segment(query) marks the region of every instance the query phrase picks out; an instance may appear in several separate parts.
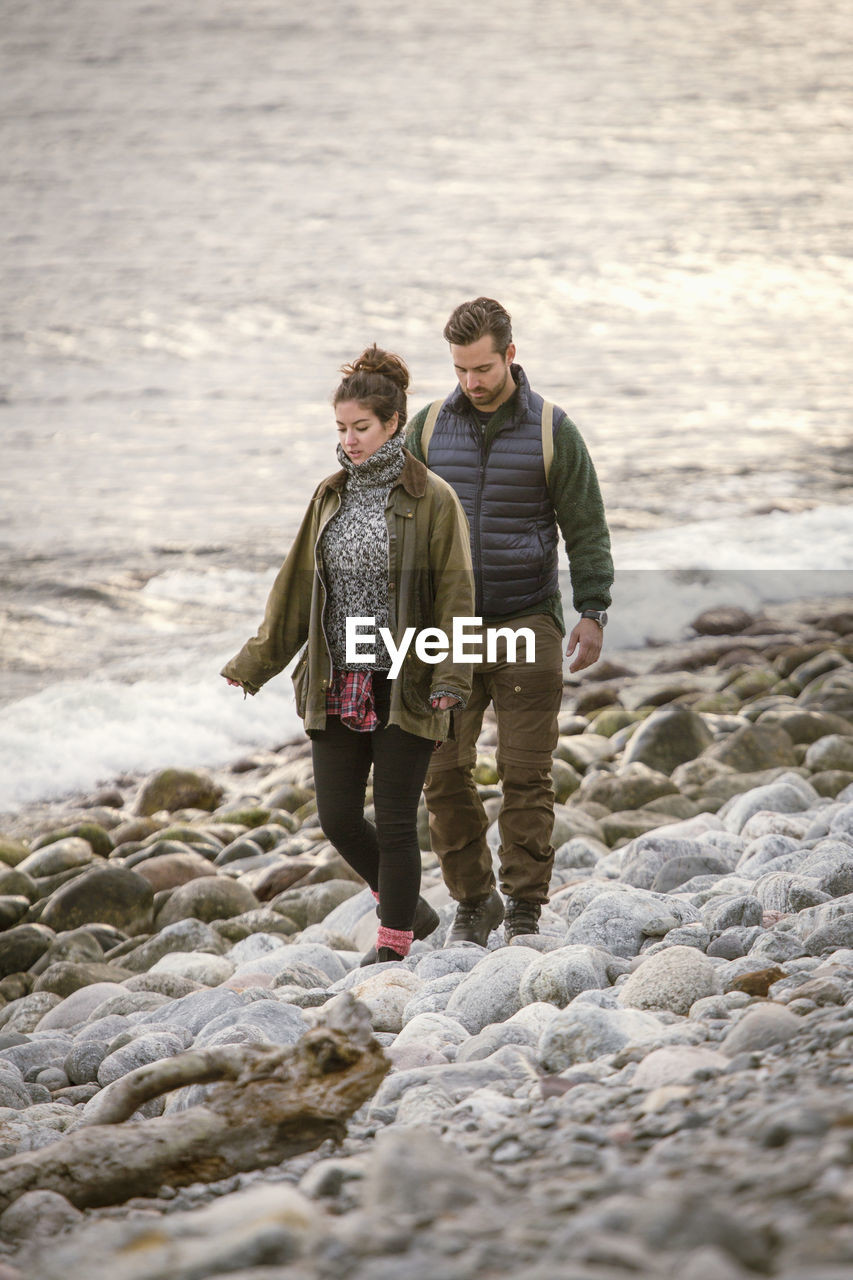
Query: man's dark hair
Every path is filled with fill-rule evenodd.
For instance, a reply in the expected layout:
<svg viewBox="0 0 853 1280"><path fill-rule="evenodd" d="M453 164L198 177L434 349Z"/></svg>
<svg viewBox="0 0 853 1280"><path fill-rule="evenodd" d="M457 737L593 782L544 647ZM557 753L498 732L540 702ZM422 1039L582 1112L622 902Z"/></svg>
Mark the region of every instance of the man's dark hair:
<svg viewBox="0 0 853 1280"><path fill-rule="evenodd" d="M512 341L511 318L508 312L495 300L485 297L480 297L474 300L462 303L452 313L444 329L444 338L452 345L468 346L488 334L492 339L495 351L503 355Z"/></svg>

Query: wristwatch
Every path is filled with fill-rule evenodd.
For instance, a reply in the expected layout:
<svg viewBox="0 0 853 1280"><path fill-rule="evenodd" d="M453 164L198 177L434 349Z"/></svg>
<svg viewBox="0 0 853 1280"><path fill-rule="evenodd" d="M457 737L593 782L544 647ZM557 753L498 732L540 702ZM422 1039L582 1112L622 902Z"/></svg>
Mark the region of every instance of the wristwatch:
<svg viewBox="0 0 853 1280"><path fill-rule="evenodd" d="M603 630L608 620L608 615L606 611L600 611L592 609L588 609L581 612L580 616L595 621L599 626Z"/></svg>

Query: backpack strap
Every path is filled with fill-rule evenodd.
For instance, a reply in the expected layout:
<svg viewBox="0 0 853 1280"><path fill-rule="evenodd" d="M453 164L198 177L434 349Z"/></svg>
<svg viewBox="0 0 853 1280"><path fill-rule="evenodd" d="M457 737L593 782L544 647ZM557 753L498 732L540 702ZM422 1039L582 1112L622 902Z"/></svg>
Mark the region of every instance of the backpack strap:
<svg viewBox="0 0 853 1280"><path fill-rule="evenodd" d="M541 419L542 451L546 482L548 482L554 450L553 435L553 418L555 406L552 402L543 401Z"/></svg>
<svg viewBox="0 0 853 1280"><path fill-rule="evenodd" d="M421 436L420 442L422 455L425 463L427 463L429 443L440 411L444 403L444 398L433 401L429 405Z"/></svg>

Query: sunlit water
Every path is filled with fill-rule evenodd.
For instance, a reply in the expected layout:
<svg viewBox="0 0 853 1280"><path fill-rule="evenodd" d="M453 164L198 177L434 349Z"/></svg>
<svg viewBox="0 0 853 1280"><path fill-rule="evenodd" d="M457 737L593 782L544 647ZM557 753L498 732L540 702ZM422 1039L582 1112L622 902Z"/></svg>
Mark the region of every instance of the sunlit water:
<svg viewBox="0 0 853 1280"><path fill-rule="evenodd" d="M401 352L412 365L414 407L452 386L442 325L455 302L482 292L499 297L514 315L519 355L535 386L563 405L582 428L599 469L621 568L762 570L756 599L822 583L806 571L835 571L829 590L848 590L853 551L850 355L853 345L850 9L839 0L754 5L714 0L696 9L668 0L429 4L217 0L216 4L89 0L6 0L0 25L1 311L0 333L0 805L172 758L223 761L245 742L272 741L297 729L285 685L244 706L217 682L218 663L248 632L314 483L334 466L330 395L339 365L374 339ZM625 576L617 588L611 644L641 643L662 617ZM688 620L675 604L665 614L675 632ZM672 576L655 590L672 602L678 593Z"/></svg>

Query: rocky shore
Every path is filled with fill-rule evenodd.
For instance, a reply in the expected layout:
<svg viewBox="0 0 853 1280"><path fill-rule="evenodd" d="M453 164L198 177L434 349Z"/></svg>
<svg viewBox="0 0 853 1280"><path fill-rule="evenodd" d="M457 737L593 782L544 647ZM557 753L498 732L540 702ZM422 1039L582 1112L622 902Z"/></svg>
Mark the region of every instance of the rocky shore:
<svg viewBox="0 0 853 1280"><path fill-rule="evenodd" d="M628 1277L735 1280L762 1274L792 1280L840 1280L853 1270L853 602L796 605L758 619L732 608L702 615L686 643L600 663L580 684L567 685L554 771L557 802L553 888L538 936L443 949L452 909L422 822L423 890L442 923L402 964L358 966L375 937L375 901L322 836L316 817L308 742L299 740L209 775L170 768L145 779L120 779L97 795L7 818L0 832L0 1280L64 1280L75 1268L91 1280L285 1280L445 1280L505 1276L537 1280L621 1280ZM343 991L361 1002L392 1067L349 1123L344 1139L260 1169L161 1186L153 1197L103 1197L95 1208L73 1181L67 1195L42 1186L2 1197L10 1162L62 1143L91 1122L109 1086L187 1051L232 1046L295 1046ZM207 1096L199 1083L145 1102L137 1118L180 1117ZM499 807L492 724L484 727L477 779L488 808Z"/></svg>

